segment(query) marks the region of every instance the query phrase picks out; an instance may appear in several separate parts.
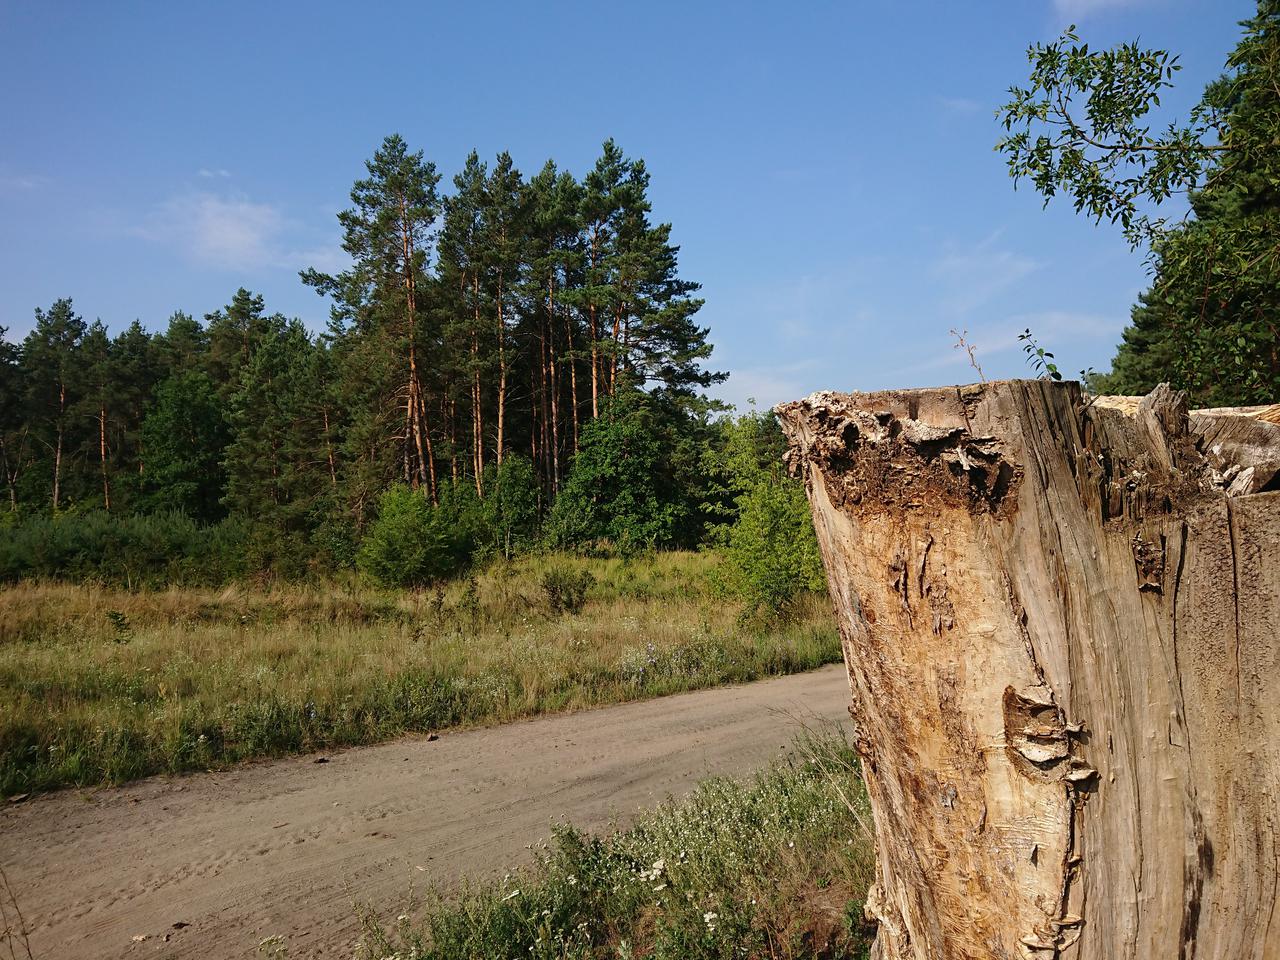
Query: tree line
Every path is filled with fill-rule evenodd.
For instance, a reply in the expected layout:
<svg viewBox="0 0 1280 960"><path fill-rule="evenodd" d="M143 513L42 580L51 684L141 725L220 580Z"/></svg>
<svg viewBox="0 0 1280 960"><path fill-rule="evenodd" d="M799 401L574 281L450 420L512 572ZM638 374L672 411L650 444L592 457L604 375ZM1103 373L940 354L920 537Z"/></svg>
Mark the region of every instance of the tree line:
<svg viewBox="0 0 1280 960"><path fill-rule="evenodd" d="M317 335L243 288L202 321L179 311L154 335L137 322L112 337L100 320L88 324L68 298L36 311L33 329L21 343L0 346L0 452L11 528L28 523L27 560L11 558L10 569L55 572L76 562L74 540L96 530L155 540L157 524L182 536L152 554L196 550L194 529L221 524L222 542L244 552L243 568L289 572L357 563L385 582L413 583L449 573L478 552L509 554L536 541L576 547L603 543L625 549L725 542L740 499L765 475L772 489L791 483L763 465L781 451L771 416L725 420L704 390L726 376L706 366L712 347L696 320L698 284L681 277L670 223L654 222L646 166L607 140L595 165L580 179L550 162L526 178L505 152L487 164L473 151L446 191L435 165L392 134L375 151L339 219L350 267L338 273L304 270L300 279L331 303L328 328ZM754 437L757 467L743 474L748 457L729 454L736 437ZM90 514L93 521L57 526L58 518ZM804 516L792 489L787 509Z"/></svg>

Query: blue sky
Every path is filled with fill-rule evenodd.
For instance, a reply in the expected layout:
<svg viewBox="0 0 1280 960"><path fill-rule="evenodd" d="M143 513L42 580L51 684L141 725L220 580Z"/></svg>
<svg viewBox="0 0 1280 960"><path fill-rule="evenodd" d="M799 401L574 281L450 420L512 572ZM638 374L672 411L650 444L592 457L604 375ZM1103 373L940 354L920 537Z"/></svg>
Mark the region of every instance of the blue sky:
<svg viewBox="0 0 1280 960"><path fill-rule="evenodd" d="M609 135L650 166L655 217L672 222L685 277L702 282L717 367L732 373L720 396L769 404L821 389L869 389L963 382L976 378L950 340L950 328L968 329L988 378L1026 373L1015 335L1029 325L1069 370L1107 366L1135 295L1146 285L1143 263L1110 227L1095 227L1058 203L1045 210L1029 188L1015 193L993 146L998 133L993 113L1008 85L1026 79L1025 47L1074 22L1095 46L1135 39L1179 52L1185 67L1166 106L1183 112L1221 67L1253 5L1247 0L865 0L841 3L299 3L71 3L0 1L0 324L20 339L37 307L70 295L80 312L117 330L136 318L155 331L176 308L200 315L223 305L241 284L265 295L268 306L322 328L328 306L296 278L299 267L341 265L337 212L381 137L396 130L451 177L474 146L485 157L507 148L527 174L549 157L581 174Z"/></svg>

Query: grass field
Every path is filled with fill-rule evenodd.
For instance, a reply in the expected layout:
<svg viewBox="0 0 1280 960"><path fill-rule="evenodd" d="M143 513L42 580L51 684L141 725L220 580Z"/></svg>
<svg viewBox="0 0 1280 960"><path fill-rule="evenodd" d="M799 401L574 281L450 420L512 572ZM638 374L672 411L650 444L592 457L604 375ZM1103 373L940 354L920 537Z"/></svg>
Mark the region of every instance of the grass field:
<svg viewBox="0 0 1280 960"><path fill-rule="evenodd" d="M534 868L447 898L430 900L388 926L374 921L375 905L370 905L360 956L374 960L465 960L478 957L596 960L645 957L657 960L726 960L730 958L853 959L866 957L871 933L863 919L863 905L874 868L869 809L851 748L841 738L818 734L800 739L795 759L778 762L750 783L719 779L704 782L690 798L649 812L633 827L599 838L562 826ZM283 944L266 942L263 954L283 956Z"/></svg>
<svg viewBox="0 0 1280 960"><path fill-rule="evenodd" d="M221 767L237 761L383 740L401 734L603 704L810 669L840 659L839 645L826 597L805 597L785 623L740 623L740 605L717 590L713 554L661 553L630 561L546 556L502 564L433 591L380 593L355 584L131 592L103 587L24 583L0 589L0 792L6 795L78 784L116 783L146 775Z"/></svg>

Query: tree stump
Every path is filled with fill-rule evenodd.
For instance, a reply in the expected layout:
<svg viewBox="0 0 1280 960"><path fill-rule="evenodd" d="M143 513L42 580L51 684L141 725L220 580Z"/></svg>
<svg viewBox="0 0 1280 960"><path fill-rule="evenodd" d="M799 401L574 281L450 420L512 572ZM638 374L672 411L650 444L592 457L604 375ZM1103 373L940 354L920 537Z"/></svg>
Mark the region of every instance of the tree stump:
<svg viewBox="0 0 1280 960"><path fill-rule="evenodd" d="M878 873L865 908L878 925L877 960L992 958L1109 960L1280 959L1280 427L1275 408L1188 412L1183 396L1162 386L1145 398L1085 398L1076 384L1036 380L865 394L820 393L776 410L790 441L789 463L805 480L843 641L858 748L874 811Z"/></svg>

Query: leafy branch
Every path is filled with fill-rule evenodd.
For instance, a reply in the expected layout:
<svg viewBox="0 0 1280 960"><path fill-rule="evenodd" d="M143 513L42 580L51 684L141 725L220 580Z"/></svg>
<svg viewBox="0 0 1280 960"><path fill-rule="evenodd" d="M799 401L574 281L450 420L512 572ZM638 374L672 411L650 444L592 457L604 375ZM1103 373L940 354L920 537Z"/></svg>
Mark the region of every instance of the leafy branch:
<svg viewBox="0 0 1280 960"><path fill-rule="evenodd" d="M1143 50L1135 42L1099 51L1080 41L1073 25L1055 42L1034 45L1027 50L1031 71L1029 85L1009 87L1010 100L997 113L1007 133L995 146L1004 156L1014 183L1028 179L1047 202L1061 192L1070 197L1076 211L1120 225L1132 246L1150 245L1165 231L1165 221L1141 212L1142 201L1158 204L1176 194L1184 194L1202 185L1216 157L1232 150L1218 110L1205 102L1197 105L1184 125L1173 124L1154 134L1148 118L1180 67L1177 56L1163 50Z"/></svg>

